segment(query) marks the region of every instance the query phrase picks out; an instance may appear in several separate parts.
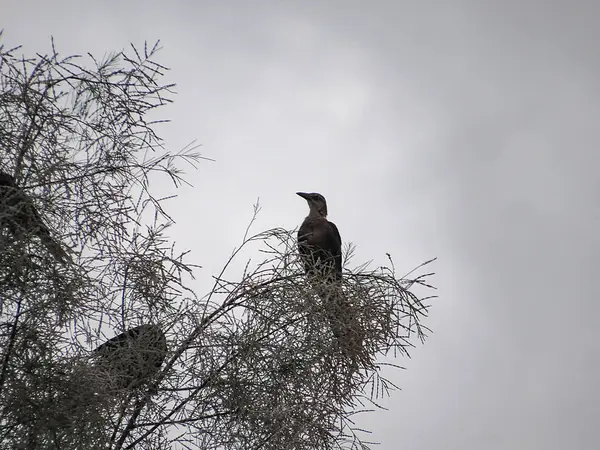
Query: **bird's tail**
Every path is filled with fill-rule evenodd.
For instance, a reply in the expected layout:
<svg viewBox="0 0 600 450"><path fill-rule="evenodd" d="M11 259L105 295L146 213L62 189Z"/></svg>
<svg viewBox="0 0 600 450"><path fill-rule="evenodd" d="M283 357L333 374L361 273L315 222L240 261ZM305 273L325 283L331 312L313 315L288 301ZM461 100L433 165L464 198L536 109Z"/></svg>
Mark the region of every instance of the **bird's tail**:
<svg viewBox="0 0 600 450"><path fill-rule="evenodd" d="M339 349L344 356L350 359L353 369L357 369L364 360L364 331L357 316L355 309L339 286L329 293L325 306L332 331L337 341Z"/></svg>

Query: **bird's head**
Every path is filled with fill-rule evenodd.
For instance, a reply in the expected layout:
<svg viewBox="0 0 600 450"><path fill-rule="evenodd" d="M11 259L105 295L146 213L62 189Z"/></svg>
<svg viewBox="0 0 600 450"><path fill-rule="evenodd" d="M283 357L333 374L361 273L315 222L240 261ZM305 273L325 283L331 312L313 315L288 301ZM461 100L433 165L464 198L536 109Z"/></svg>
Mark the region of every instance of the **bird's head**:
<svg viewBox="0 0 600 450"><path fill-rule="evenodd" d="M311 193L297 192L297 194L306 200L310 209L310 215L325 217L327 216L327 204L325 198L321 194L317 193Z"/></svg>

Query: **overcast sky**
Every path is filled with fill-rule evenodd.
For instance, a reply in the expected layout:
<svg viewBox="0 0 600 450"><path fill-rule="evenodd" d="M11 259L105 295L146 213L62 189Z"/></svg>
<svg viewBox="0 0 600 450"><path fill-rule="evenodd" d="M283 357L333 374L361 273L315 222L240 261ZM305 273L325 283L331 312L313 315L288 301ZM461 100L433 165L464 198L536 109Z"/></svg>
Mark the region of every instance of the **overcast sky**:
<svg viewBox="0 0 600 450"><path fill-rule="evenodd" d="M184 188L169 210L178 221L174 231L181 248L190 248L206 279L218 270L241 237L258 196L263 208L256 230L274 226L295 228L306 214L306 203L294 194L298 190L322 192L328 200L330 219L337 224L344 240L358 245L357 262L371 259L382 265L387 251L405 271L434 256L438 295L427 323L435 332L424 346L415 348L412 360L398 361L409 370L389 374L403 389L385 403L389 410L365 417L359 424L371 429L382 450L446 450L485 449L594 450L600 447L600 367L599 284L593 281L600 267L600 1L342 1L85 2L0 0L5 45L25 44L24 53L47 52L52 34L62 55L89 51L100 56L133 43L161 39L163 48L158 60L172 68L168 80L178 83L176 103L166 111L173 123L160 130L173 151L198 138L203 155L216 159L187 174L195 188Z"/></svg>

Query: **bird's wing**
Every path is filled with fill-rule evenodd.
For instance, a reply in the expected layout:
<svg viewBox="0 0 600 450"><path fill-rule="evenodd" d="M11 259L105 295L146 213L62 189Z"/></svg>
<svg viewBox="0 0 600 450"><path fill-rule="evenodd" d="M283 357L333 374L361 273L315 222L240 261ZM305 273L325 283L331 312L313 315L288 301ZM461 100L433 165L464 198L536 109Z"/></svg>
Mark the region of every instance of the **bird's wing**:
<svg viewBox="0 0 600 450"><path fill-rule="evenodd" d="M334 223L330 222L329 223L334 233L334 235L337 241L340 248L341 250L342 240L339 231L337 227Z"/></svg>
<svg viewBox="0 0 600 450"><path fill-rule="evenodd" d="M305 254L309 251L307 248L309 237L312 231L312 227L309 221L305 220L301 225L298 231L297 237L299 250L301 254Z"/></svg>
<svg viewBox="0 0 600 450"><path fill-rule="evenodd" d="M310 257L312 250L309 244L309 238L312 232L312 226L307 219L301 225L298 231L297 242L298 240L298 249L299 253L303 258L304 267L306 272L309 273L312 267L312 262Z"/></svg>
<svg viewBox="0 0 600 450"><path fill-rule="evenodd" d="M336 240L336 248L333 254L335 264L337 272L341 274L342 270L342 242L340 234L338 229L336 225L332 222L328 222L330 225L333 232L334 239Z"/></svg>

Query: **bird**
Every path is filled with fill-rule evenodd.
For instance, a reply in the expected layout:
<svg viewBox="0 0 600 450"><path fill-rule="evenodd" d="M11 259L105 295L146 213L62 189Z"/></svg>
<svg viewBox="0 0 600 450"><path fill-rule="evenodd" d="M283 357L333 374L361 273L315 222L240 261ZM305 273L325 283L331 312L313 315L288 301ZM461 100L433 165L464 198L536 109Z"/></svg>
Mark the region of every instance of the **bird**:
<svg viewBox="0 0 600 450"><path fill-rule="evenodd" d="M4 172L0 171L0 226L8 229L15 237L19 237L23 234L35 234L53 257L58 261L64 264L70 259L66 252L58 242L53 239L48 228L42 219L31 200L16 183L14 177Z"/></svg>
<svg viewBox="0 0 600 450"><path fill-rule="evenodd" d="M328 211L325 197L318 193L296 192L307 201L309 208L309 213L299 228L297 236L298 250L304 265L305 273L314 284L319 296L324 302L332 331L343 354L352 358L354 363L362 352L362 331L355 314L342 289L342 241L338 228L334 223L327 220Z"/></svg>
<svg viewBox="0 0 600 450"><path fill-rule="evenodd" d="M167 342L163 331L159 326L151 324L145 324L130 329L110 339L95 349L93 353L99 364L109 376L114 385L120 388L133 388L139 386L156 374L160 369L167 353Z"/></svg>
<svg viewBox="0 0 600 450"><path fill-rule="evenodd" d="M320 193L309 193L299 192L296 194L308 201L309 213L298 230L298 248L303 260L306 273L311 276L320 276L323 282L342 281L342 241L337 225L327 220L327 204L325 199Z"/></svg>

